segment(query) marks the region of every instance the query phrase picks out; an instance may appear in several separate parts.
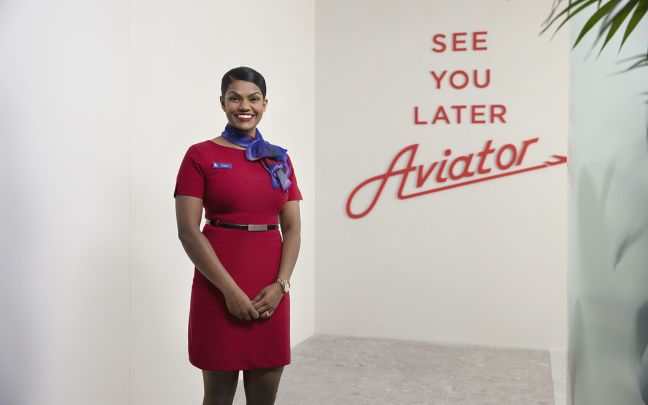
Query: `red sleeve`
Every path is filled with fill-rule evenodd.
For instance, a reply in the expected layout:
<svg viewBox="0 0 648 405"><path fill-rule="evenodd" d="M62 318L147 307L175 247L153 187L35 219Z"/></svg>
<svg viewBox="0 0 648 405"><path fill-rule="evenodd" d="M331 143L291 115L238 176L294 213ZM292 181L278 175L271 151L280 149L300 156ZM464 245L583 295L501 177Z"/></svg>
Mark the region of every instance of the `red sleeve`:
<svg viewBox="0 0 648 405"><path fill-rule="evenodd" d="M292 183L291 187L288 190L288 201L295 200L303 200L302 195L299 189L295 175L294 166L288 155L288 161L291 168L291 173L289 179Z"/></svg>
<svg viewBox="0 0 648 405"><path fill-rule="evenodd" d="M177 195L182 195L191 196L203 199L204 193L205 177L202 169L199 163L198 154L196 148L192 146L187 151L182 161L178 173L174 193L174 197Z"/></svg>

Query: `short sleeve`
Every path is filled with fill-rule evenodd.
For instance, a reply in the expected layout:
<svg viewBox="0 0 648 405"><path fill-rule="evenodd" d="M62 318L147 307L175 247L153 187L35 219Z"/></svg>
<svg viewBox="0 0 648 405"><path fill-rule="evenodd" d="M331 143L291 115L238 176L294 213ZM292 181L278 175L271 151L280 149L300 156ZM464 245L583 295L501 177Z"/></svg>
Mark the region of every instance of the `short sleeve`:
<svg viewBox="0 0 648 405"><path fill-rule="evenodd" d="M294 166L289 156L288 157L288 161L291 169L291 173L288 179L293 183L288 190L288 201L295 200L303 200L302 195L298 186L295 174Z"/></svg>
<svg viewBox="0 0 648 405"><path fill-rule="evenodd" d="M203 199L204 195L205 181L205 177L202 169L199 163L199 156L195 147L191 146L187 151L182 161L177 175L174 196L181 195L191 196Z"/></svg>

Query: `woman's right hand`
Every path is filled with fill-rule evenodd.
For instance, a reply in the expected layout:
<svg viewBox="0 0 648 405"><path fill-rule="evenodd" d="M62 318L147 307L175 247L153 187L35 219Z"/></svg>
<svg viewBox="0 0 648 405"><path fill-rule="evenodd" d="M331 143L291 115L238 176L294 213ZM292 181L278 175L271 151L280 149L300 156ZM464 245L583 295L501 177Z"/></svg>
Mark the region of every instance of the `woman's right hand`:
<svg viewBox="0 0 648 405"><path fill-rule="evenodd" d="M246 293L239 288L225 294L224 295L229 312L234 316L240 319L248 321L252 319L258 319L260 316Z"/></svg>

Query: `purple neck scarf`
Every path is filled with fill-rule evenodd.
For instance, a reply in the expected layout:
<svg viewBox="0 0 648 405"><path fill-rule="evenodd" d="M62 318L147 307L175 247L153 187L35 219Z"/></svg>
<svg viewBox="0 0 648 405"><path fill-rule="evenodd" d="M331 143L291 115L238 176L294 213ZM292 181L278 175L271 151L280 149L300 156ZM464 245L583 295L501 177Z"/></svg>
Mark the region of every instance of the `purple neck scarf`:
<svg viewBox="0 0 648 405"><path fill-rule="evenodd" d="M246 133L231 125L227 124L222 134L225 139L230 142L239 146L247 148L245 152L247 160L254 161L259 160L270 175L272 187L275 189L281 187L284 192L288 190L292 183L288 178L291 173L291 169L288 163L287 150L278 146L271 144L264 140L259 130L256 128L256 138L252 139Z"/></svg>

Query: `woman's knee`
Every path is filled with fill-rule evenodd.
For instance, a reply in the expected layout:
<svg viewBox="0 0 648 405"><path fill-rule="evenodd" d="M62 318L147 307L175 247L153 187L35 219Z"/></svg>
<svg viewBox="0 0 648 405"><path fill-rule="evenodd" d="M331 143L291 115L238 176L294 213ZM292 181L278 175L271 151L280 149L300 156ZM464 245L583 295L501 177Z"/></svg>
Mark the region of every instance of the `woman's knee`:
<svg viewBox="0 0 648 405"><path fill-rule="evenodd" d="M239 372L238 370L230 371L213 371L203 370L204 392L204 396L203 405L231 405L235 395L237 385Z"/></svg>
<svg viewBox="0 0 648 405"><path fill-rule="evenodd" d="M250 405L265 405L274 404L279 384L283 370L283 366L278 367L248 370L244 370L244 386L247 400Z"/></svg>

